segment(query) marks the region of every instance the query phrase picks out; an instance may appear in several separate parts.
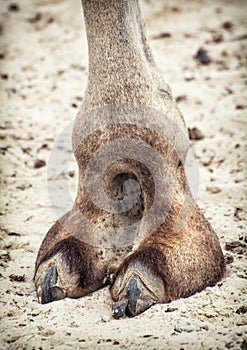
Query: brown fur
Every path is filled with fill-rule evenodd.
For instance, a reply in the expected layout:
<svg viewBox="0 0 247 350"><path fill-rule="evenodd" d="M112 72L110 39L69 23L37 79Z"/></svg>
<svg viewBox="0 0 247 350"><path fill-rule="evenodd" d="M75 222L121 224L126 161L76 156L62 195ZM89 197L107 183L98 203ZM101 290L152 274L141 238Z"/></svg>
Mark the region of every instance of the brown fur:
<svg viewBox="0 0 247 350"><path fill-rule="evenodd" d="M48 232L39 251L36 264L36 273L42 268L42 264L58 253L62 254L71 272L79 275L79 286L72 296L78 297L111 282L114 275L124 274L135 261L147 267L150 273L162 278L165 288L164 301L172 300L190 295L216 283L223 277L225 269L224 259L217 236L190 195L187 208L183 208L183 201L188 192L185 188L188 186L183 165L187 150L183 138L188 141L188 136L182 115L173 99L169 88L160 77L148 46L137 0L82 0L89 47L89 76L83 104L76 120L73 135L73 148L79 168L79 184L77 196L73 209L55 224ZM141 189L141 196L135 207L125 213L112 214L97 207L91 199L84 182L85 173L88 162L99 148L118 138L133 139L142 141L149 145L165 158L173 179L173 185L163 189L162 196L172 203L166 217L153 234L148 223L143 229L145 234L141 235L134 250L134 242L121 248L94 244L94 235L89 226L81 220L81 214L99 227L119 227L132 224L148 211L154 200L154 185L152 175L144 165L139 162L127 158L117 162L109 169L104 181L110 197L122 196L121 190L123 179L134 178L139 182ZM149 121L158 125L159 130L167 130L167 121L160 117L158 111L180 126L181 136L172 133L173 144L159 133L149 127ZM108 124L94 130L102 115L97 115L97 108L109 106L105 117L115 118L120 114L124 115L124 124ZM148 121L140 113L140 126L134 127L130 120L130 115L139 106L145 106L143 114L147 108L152 107ZM181 211L186 220L178 231L174 231L174 225ZM83 134L87 126L91 131L84 141ZM112 296L116 300L118 292L112 287ZM180 152L173 151L179 148ZM103 158L102 163L108 160Z"/></svg>

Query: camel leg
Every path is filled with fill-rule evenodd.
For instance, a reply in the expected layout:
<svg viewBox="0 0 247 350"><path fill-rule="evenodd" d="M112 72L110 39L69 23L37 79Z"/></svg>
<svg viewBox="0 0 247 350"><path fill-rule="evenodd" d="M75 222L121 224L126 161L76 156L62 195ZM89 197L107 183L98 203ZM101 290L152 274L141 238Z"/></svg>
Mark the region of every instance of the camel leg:
<svg viewBox="0 0 247 350"><path fill-rule="evenodd" d="M187 221L187 213L191 209L185 204L185 223L176 229L176 219L179 214L185 196L186 178L183 169L188 148L188 133L182 116L170 94L170 90L158 74L147 43L137 0L109 0L105 1L91 0L82 0L89 48L89 76L83 104L75 122L72 140L74 152L79 168L79 183L77 196L72 211L56 223L47 234L41 246L36 263L35 282L40 302L45 303L67 297L80 297L111 282L111 275L116 276L110 292L114 301L113 314L116 319L126 314L133 316L142 312L155 303L166 302L188 296L216 283L224 276L225 264L217 236L195 204ZM96 203L103 191L111 193L109 203L120 201L124 202L123 179L139 182L140 200L125 213L115 210L120 203L112 204L114 211ZM103 187L98 186L101 179L97 174L111 159L114 161L112 167L108 166L106 176L102 177ZM135 242L126 238L135 238L136 231L133 227L138 228L137 232L141 237L136 249L129 255L129 250ZM154 230L150 229L156 216L163 219L163 209L168 215ZM121 255L115 249L121 249L122 240L115 233L120 232L126 234ZM149 209L154 207L151 218L142 225L142 219L148 216ZM118 139L108 154L104 152L111 143ZM94 153L100 154L99 161L95 163ZM92 166L92 172L87 172L88 164ZM86 218L85 222L80 222L80 217ZM119 245L112 244L115 240Z"/></svg>

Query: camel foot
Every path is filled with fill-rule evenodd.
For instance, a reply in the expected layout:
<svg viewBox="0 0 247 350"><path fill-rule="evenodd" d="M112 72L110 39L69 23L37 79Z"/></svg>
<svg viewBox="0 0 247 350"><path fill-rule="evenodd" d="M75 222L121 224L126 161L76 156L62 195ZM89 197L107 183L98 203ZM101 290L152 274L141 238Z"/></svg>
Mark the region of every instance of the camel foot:
<svg viewBox="0 0 247 350"><path fill-rule="evenodd" d="M76 274L71 274L69 269L65 261L64 256L63 258L60 252L51 258L40 265L36 273L35 278L35 282L38 298L40 303L43 304L50 303L50 302L63 299L67 296L72 296L77 286L77 282L78 278Z"/></svg>
<svg viewBox="0 0 247 350"><path fill-rule="evenodd" d="M136 262L130 263L126 271L119 274L111 290L113 299L117 301L112 304L112 314L114 318L118 319L124 316L135 316L143 312L156 303L163 301L165 293L164 288L164 284L161 278L157 276L141 262L135 261Z"/></svg>
<svg viewBox="0 0 247 350"><path fill-rule="evenodd" d="M34 280L39 301L43 304L62 299L66 297L77 298L86 294L95 286L90 280L93 274L93 269L90 263L90 258L85 252L85 248L79 241L72 237L65 239L57 242L47 254L40 259L35 274Z"/></svg>

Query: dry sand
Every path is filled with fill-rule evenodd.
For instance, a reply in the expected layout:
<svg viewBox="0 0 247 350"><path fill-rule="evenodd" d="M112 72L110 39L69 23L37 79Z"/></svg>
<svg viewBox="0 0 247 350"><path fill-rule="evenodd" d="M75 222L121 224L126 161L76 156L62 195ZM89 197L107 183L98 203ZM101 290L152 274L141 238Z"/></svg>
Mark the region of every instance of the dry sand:
<svg viewBox="0 0 247 350"><path fill-rule="evenodd" d="M158 1L152 0L143 2L142 6L149 36L157 64L173 92L185 117L188 127L198 127L206 137L195 142L195 150L200 168L200 194L199 203L218 234L228 262L226 278L213 288L209 288L194 296L164 305L156 305L140 316L130 319L114 320L111 315L111 303L108 287L89 296L75 300L68 299L45 305L38 304L32 280L36 254L42 239L56 217L51 207L47 190L47 165L51 150L58 135L74 118L80 106L87 79L87 53L80 1L52 0L24 0L16 2L16 7L11 1L1 0L1 47L0 51L1 75L1 125L0 129L1 149L1 248L0 252L1 318L0 349L195 349L246 349L246 257L246 188L244 162L246 142L246 25L247 1L210 1L204 0ZM200 64L193 57L200 47L204 47L213 61L207 65ZM76 175L61 174L61 178L69 179L73 196L76 188ZM34 163L37 159L45 161L45 165L35 169ZM71 160L71 171L76 173L76 164ZM68 203L61 203L61 211L65 211ZM160 33L170 33L157 38L153 38Z"/></svg>

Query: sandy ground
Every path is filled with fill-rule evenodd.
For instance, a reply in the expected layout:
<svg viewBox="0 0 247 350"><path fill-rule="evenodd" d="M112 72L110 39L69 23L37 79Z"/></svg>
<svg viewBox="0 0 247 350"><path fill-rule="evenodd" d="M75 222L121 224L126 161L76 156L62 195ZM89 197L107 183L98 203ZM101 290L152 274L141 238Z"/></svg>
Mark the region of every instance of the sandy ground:
<svg viewBox="0 0 247 350"><path fill-rule="evenodd" d="M0 273L1 293L0 306L1 318L0 349L122 349L247 349L246 326L246 235L246 188L244 164L246 141L246 25L247 1L184 1L147 1L142 3L148 33L157 63L166 80L170 85L189 127L198 127L206 137L195 142L195 150L200 168L200 205L217 232L228 261L226 278L216 286L186 299L179 300L166 305L156 305L143 314L133 319L114 320L111 315L111 303L108 287L79 300L64 300L46 305L38 304L32 280L36 255L42 238L57 217L51 207L47 190L47 165L55 139L76 115L80 105L87 78L87 53L80 1L52 0L23 0L16 3L6 0L1 0L1 47L0 51L1 113L0 139L1 143L1 228ZM72 159L70 176L61 173L61 177L68 179L73 197L76 189L76 166ZM195 60L194 56L200 47L205 47L212 63L204 65ZM65 212L69 203L62 203L60 210Z"/></svg>

